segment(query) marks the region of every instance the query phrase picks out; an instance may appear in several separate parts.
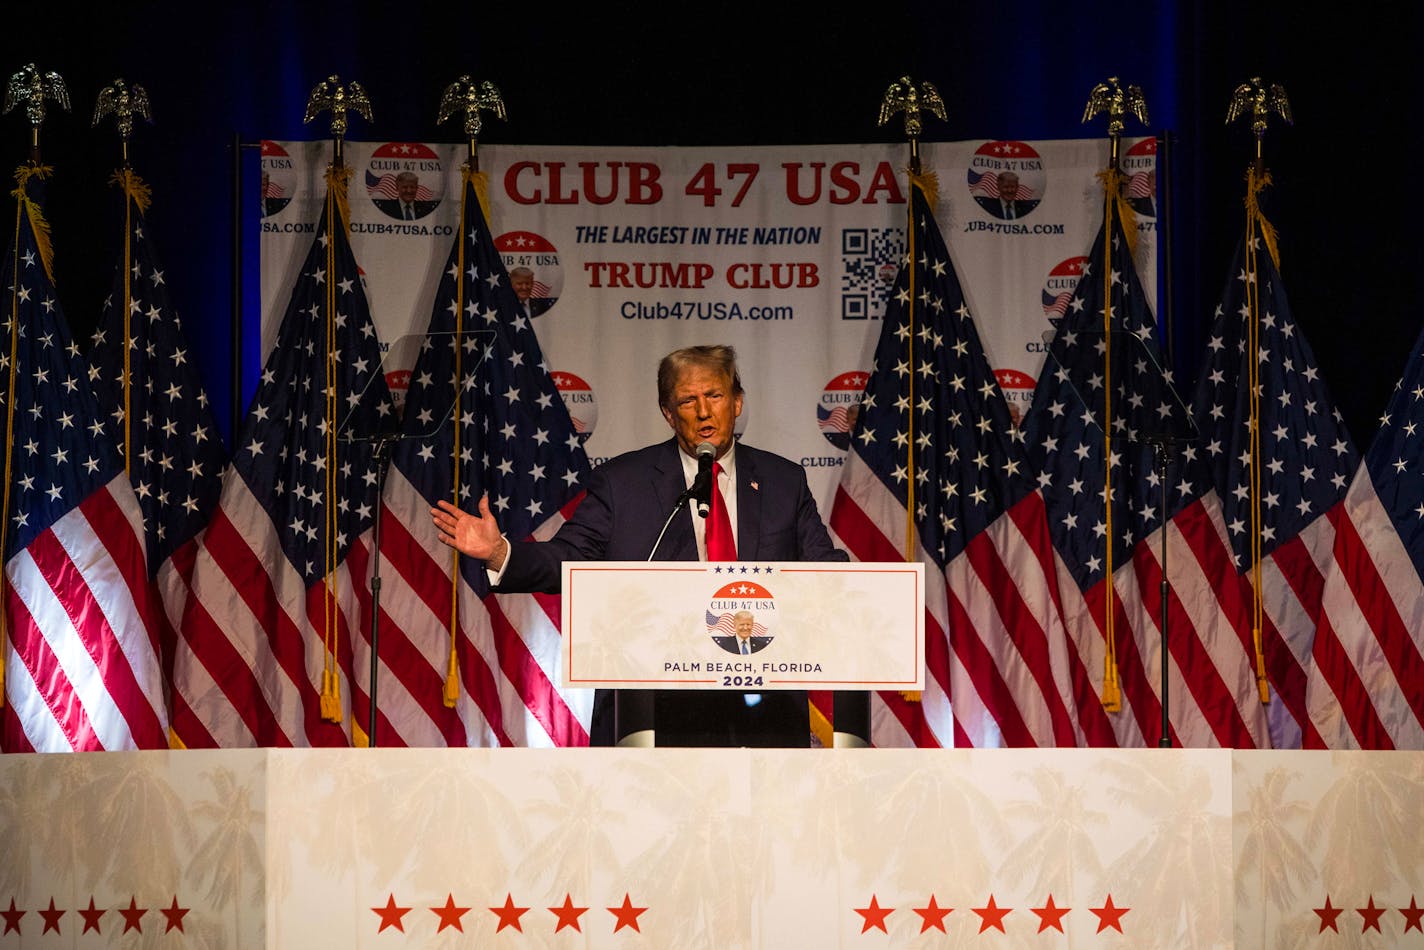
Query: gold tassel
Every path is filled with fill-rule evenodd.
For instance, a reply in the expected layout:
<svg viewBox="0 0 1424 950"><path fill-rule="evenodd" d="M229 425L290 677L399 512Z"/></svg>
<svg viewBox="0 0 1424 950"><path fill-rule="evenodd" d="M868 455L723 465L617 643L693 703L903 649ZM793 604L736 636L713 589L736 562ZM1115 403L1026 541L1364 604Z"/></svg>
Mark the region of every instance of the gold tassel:
<svg viewBox="0 0 1424 950"><path fill-rule="evenodd" d="M23 206L30 221L41 260L47 276L51 284L55 283L53 269L53 250L50 227L40 207L29 197L27 186L31 178L42 180L49 177L53 170L51 166L35 165L24 165L16 169L15 176L17 187L12 194Z"/></svg>
<svg viewBox="0 0 1424 950"><path fill-rule="evenodd" d="M1114 659L1105 657L1105 666L1101 701L1105 712L1119 712L1121 708L1121 695L1118 677L1118 670Z"/></svg>
<svg viewBox="0 0 1424 950"><path fill-rule="evenodd" d="M353 715L352 728L352 738L353 746L359 748L368 748L370 744L369 736L366 731L360 728Z"/></svg>
<svg viewBox="0 0 1424 950"><path fill-rule="evenodd" d="M482 171L472 172L467 164L462 169L462 178L473 187L478 202L487 224L490 220L490 210L488 192L489 185L487 172Z"/></svg>
<svg viewBox="0 0 1424 950"><path fill-rule="evenodd" d="M1138 233L1136 221L1136 213L1123 194L1123 186L1128 178L1119 169L1110 168L1096 174L1098 179L1102 184L1105 194L1112 202L1122 226L1127 242L1129 255L1135 255L1138 241Z"/></svg>
<svg viewBox="0 0 1424 950"><path fill-rule="evenodd" d="M340 723L342 719L341 701L339 687L339 680L334 669L325 669L323 673L323 685L320 698L320 713L323 720L332 723Z"/></svg>
<svg viewBox="0 0 1424 950"><path fill-rule="evenodd" d="M168 731L168 745L171 750L186 750L187 746L178 735L175 730L170 727Z"/></svg>
<svg viewBox="0 0 1424 950"><path fill-rule="evenodd" d="M4 644L0 642L0 709L4 709L6 700L5 698L4 655Z"/></svg>
<svg viewBox="0 0 1424 950"><path fill-rule="evenodd" d="M922 701L922 691L916 690L904 690L900 692L901 698L908 702L915 702L917 703Z"/></svg>
<svg viewBox="0 0 1424 950"><path fill-rule="evenodd" d="M1280 263L1276 230L1260 210L1258 195L1272 184L1272 177L1269 171L1265 171L1258 175L1253 165L1247 171L1247 192L1245 200L1248 216L1255 221L1274 265L1279 269Z"/></svg>
<svg viewBox="0 0 1424 950"><path fill-rule="evenodd" d="M328 189L337 206L340 216L343 229L349 228L350 214L349 207L348 184L353 174L353 170L345 166L332 166L328 165L325 178Z"/></svg>
<svg viewBox="0 0 1424 950"><path fill-rule="evenodd" d="M937 205L939 190L939 185L937 173L932 171L917 174L911 173L909 179L912 189L918 187L924 196L931 213L935 212Z"/></svg>
<svg viewBox="0 0 1424 950"><path fill-rule="evenodd" d="M446 708L455 708L460 695L460 689L456 651L454 643L452 642L449 658L447 673L443 689L443 703Z"/></svg>
<svg viewBox="0 0 1424 950"><path fill-rule="evenodd" d="M114 172L110 179L110 184L119 186L138 208L141 213L146 213L152 202L152 189L131 169L126 168Z"/></svg>

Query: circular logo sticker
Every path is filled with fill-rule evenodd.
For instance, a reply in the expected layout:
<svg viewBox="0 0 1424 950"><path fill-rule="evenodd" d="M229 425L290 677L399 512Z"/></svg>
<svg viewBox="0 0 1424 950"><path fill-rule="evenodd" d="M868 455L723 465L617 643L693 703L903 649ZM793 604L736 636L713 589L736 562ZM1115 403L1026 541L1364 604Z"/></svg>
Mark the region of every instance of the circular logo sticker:
<svg viewBox="0 0 1424 950"><path fill-rule="evenodd" d="M838 375L828 382L822 392L816 408L817 424L822 434L836 449L845 450L850 447L850 440L859 412L862 395L868 376L865 372L853 371Z"/></svg>
<svg viewBox="0 0 1424 950"><path fill-rule="evenodd" d="M1088 256L1078 256L1063 260L1052 268L1043 289L1041 301L1045 315L1055 326L1064 316L1069 307L1075 290L1089 260Z"/></svg>
<svg viewBox="0 0 1424 950"><path fill-rule="evenodd" d="M1155 218L1157 214L1156 162L1157 148L1157 139L1151 136L1129 147L1121 162L1122 169L1128 176L1124 186L1124 197L1138 215Z"/></svg>
<svg viewBox="0 0 1424 950"><path fill-rule="evenodd" d="M1041 157L1029 144L1016 141L996 141L983 144L972 157L968 173L969 194L989 214L1002 220L1011 220L1026 216L1034 210L1042 199L1046 188L1046 175Z"/></svg>
<svg viewBox="0 0 1424 950"><path fill-rule="evenodd" d="M556 247L543 236L533 232L519 230L507 232L496 237L493 242L503 261L519 304L529 318L537 317L554 307L562 290L563 273Z"/></svg>
<svg viewBox="0 0 1424 950"><path fill-rule="evenodd" d="M263 217L273 216L285 209L290 202L295 190L295 173L292 160L288 152L275 142L264 139L261 143L261 212Z"/></svg>
<svg viewBox="0 0 1424 950"><path fill-rule="evenodd" d="M581 444L586 442L593 433L597 424L598 412L597 402L590 385L578 375L564 371L553 371L552 376L555 386L559 391Z"/></svg>
<svg viewBox="0 0 1424 950"><path fill-rule="evenodd" d="M730 653L745 655L756 653L770 644L773 639L771 632L776 608L771 593L758 583L747 581L739 581L725 585L715 592L706 611L706 623L708 634L718 646Z"/></svg>
<svg viewBox="0 0 1424 950"><path fill-rule="evenodd" d="M396 220L417 221L427 216L440 204L444 187L443 167L437 154L423 143L391 142L379 146L373 153L365 173L366 193L378 210Z"/></svg>
<svg viewBox="0 0 1424 950"><path fill-rule="evenodd" d="M1034 378L1018 370L1005 368L992 371L1005 398L1012 420L1016 426L1020 423L1024 412L1031 402L1036 382Z"/></svg>

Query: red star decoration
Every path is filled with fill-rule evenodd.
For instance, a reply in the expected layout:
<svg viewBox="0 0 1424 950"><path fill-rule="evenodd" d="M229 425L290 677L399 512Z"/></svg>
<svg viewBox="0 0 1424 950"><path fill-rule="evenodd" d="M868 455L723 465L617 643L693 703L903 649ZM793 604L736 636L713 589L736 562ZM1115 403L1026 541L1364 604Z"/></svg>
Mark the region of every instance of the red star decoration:
<svg viewBox="0 0 1424 950"><path fill-rule="evenodd" d="M517 907L512 900L512 896L507 892L505 904L501 907L490 907L490 911L499 917L499 923L496 932L501 931L507 927L511 927L522 933L522 927L519 920L522 914L528 911L529 907Z"/></svg>
<svg viewBox="0 0 1424 950"><path fill-rule="evenodd" d="M1333 908L1328 894L1324 908L1313 908L1314 912L1319 916L1321 921L1318 933L1323 933L1327 927L1338 934L1337 918L1344 908Z"/></svg>
<svg viewBox="0 0 1424 950"><path fill-rule="evenodd" d="M1411 903L1408 909L1400 908L1398 909L1405 919L1404 933L1412 929L1424 932L1424 909L1417 906L1415 897L1411 894Z"/></svg>
<svg viewBox="0 0 1424 950"><path fill-rule="evenodd" d="M10 901L10 906L8 910L4 911L0 911L0 916L4 916L6 924L4 932L6 934L12 932L21 933L20 926L20 921L26 911L16 909L13 896Z"/></svg>
<svg viewBox="0 0 1424 950"><path fill-rule="evenodd" d="M42 933L47 933L52 930L57 934L61 934L59 926L59 920L65 912L64 910L55 908L54 900L51 896L48 909L38 911L39 915L43 918L45 923Z"/></svg>
<svg viewBox="0 0 1424 950"><path fill-rule="evenodd" d="M558 919L555 933L569 926L577 931L582 932L579 920L580 916L587 911L589 907L576 907L572 904L571 897L567 892L563 906L547 908L550 912L554 913Z"/></svg>
<svg viewBox="0 0 1424 950"><path fill-rule="evenodd" d="M175 895L169 908L159 908L166 919L165 934L175 929L181 933L185 932L183 926L183 919L190 910L187 908L180 908Z"/></svg>
<svg viewBox="0 0 1424 950"><path fill-rule="evenodd" d="M933 927L943 933L946 933L943 921L944 917L951 913L954 908L942 908L938 907L935 896L932 894L926 907L922 908L913 908L916 913L922 917L921 934Z"/></svg>
<svg viewBox="0 0 1424 950"><path fill-rule="evenodd" d="M1370 894L1366 908L1356 908L1363 919L1361 934L1371 929L1381 932L1380 919L1387 909L1383 907L1375 908L1372 894Z"/></svg>
<svg viewBox="0 0 1424 950"><path fill-rule="evenodd" d="M1005 932L1003 918L1012 911L1012 908L998 908L994 897L992 893L985 908L972 908L974 912L981 917L981 925L978 933L983 933L992 927L998 929L1001 933Z"/></svg>
<svg viewBox="0 0 1424 950"><path fill-rule="evenodd" d="M614 929L615 933L627 925L641 934L638 919L639 915L647 910L647 907L636 907L631 904L629 895L625 891L625 897L621 906L616 908L611 907L606 910L615 915L616 921Z"/></svg>
<svg viewBox="0 0 1424 950"><path fill-rule="evenodd" d="M440 921L437 933L442 931L448 927L453 927L458 931L463 932L461 917L469 911L471 907L459 907L454 905L452 893L447 893L447 903L442 907L429 909L438 916Z"/></svg>
<svg viewBox="0 0 1424 950"><path fill-rule="evenodd" d="M877 927L883 932L888 933L884 922L886 917L893 912L894 908L881 908L878 904L877 896L873 894L869 906L865 908L854 908L855 912L861 915L864 921L861 933L869 931L873 927Z"/></svg>
<svg viewBox="0 0 1424 950"><path fill-rule="evenodd" d="M1120 921L1123 915L1129 912L1130 908L1119 908L1114 905L1110 893L1106 899L1104 907L1098 908L1088 908L1099 917L1099 924L1096 932L1100 933L1109 927L1116 929L1119 933L1123 933Z"/></svg>
<svg viewBox="0 0 1424 950"><path fill-rule="evenodd" d="M380 927L378 929L378 933L382 932L389 927L393 927L403 933L403 916L410 911L411 907L400 907L395 904L393 894L388 894L388 904L384 907L372 907L372 911L378 914L381 919Z"/></svg>
<svg viewBox="0 0 1424 950"><path fill-rule="evenodd" d="M1064 932L1061 920L1072 908L1060 908L1056 906L1052 895L1050 893L1045 906L1038 908L1030 908L1040 919L1040 924L1037 932L1041 933L1050 928L1056 929L1060 933Z"/></svg>
<svg viewBox="0 0 1424 950"><path fill-rule="evenodd" d="M77 911L84 920L84 925L82 933L88 933L91 929L97 933L102 933L99 925L99 921L106 912L105 909L96 908L92 894L88 908Z"/></svg>
<svg viewBox="0 0 1424 950"><path fill-rule="evenodd" d="M142 934L141 919L147 909L137 907L135 898L131 896L129 909L119 908L118 912L125 918L124 934L134 929Z"/></svg>

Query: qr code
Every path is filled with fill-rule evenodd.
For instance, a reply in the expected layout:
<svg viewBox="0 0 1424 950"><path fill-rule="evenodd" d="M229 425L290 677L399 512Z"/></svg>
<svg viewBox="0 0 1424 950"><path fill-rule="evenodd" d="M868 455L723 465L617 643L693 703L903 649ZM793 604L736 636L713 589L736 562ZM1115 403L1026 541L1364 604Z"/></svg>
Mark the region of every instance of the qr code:
<svg viewBox="0 0 1424 950"><path fill-rule="evenodd" d="M842 265L840 279L842 320L878 320L883 317L885 306L906 250L904 228L868 228L845 228L841 234L841 257Z"/></svg>

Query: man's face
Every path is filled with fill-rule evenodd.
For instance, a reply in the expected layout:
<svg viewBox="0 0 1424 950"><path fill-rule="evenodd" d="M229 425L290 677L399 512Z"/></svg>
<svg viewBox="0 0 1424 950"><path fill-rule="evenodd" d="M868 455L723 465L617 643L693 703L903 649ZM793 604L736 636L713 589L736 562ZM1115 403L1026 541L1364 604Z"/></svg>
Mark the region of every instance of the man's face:
<svg viewBox="0 0 1424 950"><path fill-rule="evenodd" d="M748 614L739 614L734 619L734 629L738 638L742 640L748 639L752 635L753 629L753 617Z"/></svg>
<svg viewBox="0 0 1424 950"><path fill-rule="evenodd" d="M693 455L699 442L708 441L715 445L717 457L721 457L733 443L735 422L742 410L742 396L733 394L732 378L711 368L694 364L684 369L671 393L671 406L661 406L662 413L674 432L682 450Z"/></svg>
<svg viewBox="0 0 1424 950"><path fill-rule="evenodd" d="M418 179L414 178L397 178L396 185L399 199L403 202L410 203L415 202L418 190Z"/></svg>
<svg viewBox="0 0 1424 950"><path fill-rule="evenodd" d="M1018 177L1012 173L1006 173L999 176L998 180L1000 196L1002 200L1009 201L1015 200L1017 195L1019 184Z"/></svg>
<svg viewBox="0 0 1424 950"><path fill-rule="evenodd" d="M532 274L522 272L517 274L511 275L511 285L519 301L524 302L532 296L533 278Z"/></svg>

